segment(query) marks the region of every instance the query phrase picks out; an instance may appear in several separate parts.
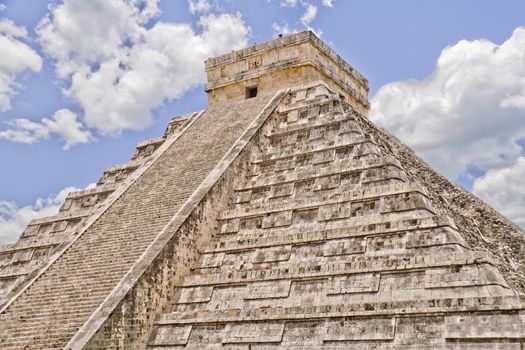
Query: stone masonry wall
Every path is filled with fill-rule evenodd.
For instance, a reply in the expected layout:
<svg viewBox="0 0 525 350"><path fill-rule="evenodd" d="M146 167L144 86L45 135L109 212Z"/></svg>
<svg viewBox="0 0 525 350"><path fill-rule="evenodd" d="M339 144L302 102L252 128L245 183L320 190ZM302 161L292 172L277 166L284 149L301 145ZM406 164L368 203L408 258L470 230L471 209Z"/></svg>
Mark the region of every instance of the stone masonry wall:
<svg viewBox="0 0 525 350"><path fill-rule="evenodd" d="M379 145L385 153L390 154L401 162L411 180L422 183L429 190L429 195L439 212L452 217L467 243L470 247L488 252L494 259L497 264L498 270L502 273L509 284L518 291L525 294L525 237L525 233L516 225L473 194L454 184L446 178L435 171L408 147L395 137L383 129L374 125L365 116L360 116L359 120L365 130L377 140ZM346 109L352 109L347 104Z"/></svg>
<svg viewBox="0 0 525 350"><path fill-rule="evenodd" d="M248 159L253 144L249 143L235 159L231 158L234 153L227 155L223 162L234 161L221 176L200 202L195 202L191 205L198 205L180 227L174 231L172 237L156 258L148 264L147 269L141 275L137 282L104 322L102 326L83 348L83 342L72 340L73 348L104 349L143 349L151 330L156 317L162 312L166 312L176 291L175 287L196 263L201 248L208 244L211 237L218 229L218 213L233 203L234 193L233 189L239 186L239 181L246 176ZM265 119L265 113L269 113L277 101L257 117L259 121ZM254 120L260 110L247 109L243 112L251 115ZM249 142L245 137L250 135L249 129L241 142Z"/></svg>
<svg viewBox="0 0 525 350"><path fill-rule="evenodd" d="M156 317L160 312L166 312L176 291L175 287L196 263L200 254L199 247L205 246L217 228L218 223L217 219L218 213L233 202L233 193L232 189L238 186L238 181L246 174L247 155L249 151L245 150L241 155L214 186L191 215L177 231L171 240L142 276L132 290L111 314L109 318L104 325L87 345L85 349L143 349Z"/></svg>

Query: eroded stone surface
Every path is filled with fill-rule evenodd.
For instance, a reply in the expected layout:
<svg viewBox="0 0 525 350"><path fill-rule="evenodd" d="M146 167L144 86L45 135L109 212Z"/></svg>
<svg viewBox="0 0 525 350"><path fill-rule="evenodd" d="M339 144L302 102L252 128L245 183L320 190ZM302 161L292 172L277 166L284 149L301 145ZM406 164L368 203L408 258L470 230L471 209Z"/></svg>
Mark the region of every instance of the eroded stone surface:
<svg viewBox="0 0 525 350"><path fill-rule="evenodd" d="M57 216L31 221L18 243L0 248L0 298L6 306L0 315L0 348L13 349L67 348L77 349L258 349L522 349L525 339L523 231L475 197L437 174L405 146L365 118L367 81L310 33L301 33L207 61L210 105L205 112L171 120L163 137L139 143L129 163L108 167L95 187L70 194ZM243 88L258 85L258 97L246 99ZM276 93L275 87L292 87ZM308 61L309 69L297 68Z"/></svg>
<svg viewBox="0 0 525 350"><path fill-rule="evenodd" d="M221 348L232 341L231 329L245 329L260 333L260 337L241 336L235 341L249 343L251 348L274 349L324 348L329 349L368 349L374 343L374 349L475 348L476 344L492 343L496 349L502 346L518 350L523 337L521 291L513 288L508 281L509 275L499 272L495 258L485 250L473 249L452 216L438 209L429 188L409 174L401 162L378 141L369 123L333 94L315 97L316 92L322 90L311 87L293 93L262 131L262 136L250 157L252 169L236 191L236 202L220 215L222 229L204 250L203 262L221 256L222 264L198 269L199 273L185 278L180 289L214 290L214 297L205 302L175 302L172 310L159 320L157 327L192 325L197 338L190 335L185 348ZM211 324L224 325L218 333L205 335ZM275 329L273 338L255 329L254 323L265 329ZM297 117L289 117L289 110L297 111ZM149 348L156 349L155 344L150 342Z"/></svg>

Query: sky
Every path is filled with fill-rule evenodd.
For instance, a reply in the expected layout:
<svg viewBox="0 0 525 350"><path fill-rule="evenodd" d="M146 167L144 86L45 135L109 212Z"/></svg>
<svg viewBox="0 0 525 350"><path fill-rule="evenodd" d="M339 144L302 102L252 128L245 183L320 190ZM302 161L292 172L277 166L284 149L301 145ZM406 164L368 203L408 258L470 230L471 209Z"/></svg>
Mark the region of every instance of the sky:
<svg viewBox="0 0 525 350"><path fill-rule="evenodd" d="M524 1L452 0L165 0L0 0L0 244L14 242L31 219L55 214L68 192L95 183L106 167L127 162L138 142L161 135L171 117L206 108L204 59L297 31L312 30L370 81L370 119L400 138L441 173L480 197L525 229L525 46L525 5Z"/></svg>

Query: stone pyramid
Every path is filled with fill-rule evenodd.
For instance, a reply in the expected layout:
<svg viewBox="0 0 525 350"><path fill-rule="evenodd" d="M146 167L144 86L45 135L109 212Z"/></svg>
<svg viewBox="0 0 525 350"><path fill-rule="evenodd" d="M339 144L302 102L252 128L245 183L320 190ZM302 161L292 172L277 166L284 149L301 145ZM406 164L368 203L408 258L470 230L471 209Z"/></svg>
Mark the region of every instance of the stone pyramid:
<svg viewBox="0 0 525 350"><path fill-rule="evenodd" d="M366 119L368 82L311 32L303 32L207 60L209 106L205 110L173 119L162 137L139 144L129 163L108 168L94 188L70 193L57 216L31 221L17 243L0 248L0 349L226 349L245 350L296 349L524 349L525 343L525 237L518 227L471 194L441 177L402 143Z"/></svg>

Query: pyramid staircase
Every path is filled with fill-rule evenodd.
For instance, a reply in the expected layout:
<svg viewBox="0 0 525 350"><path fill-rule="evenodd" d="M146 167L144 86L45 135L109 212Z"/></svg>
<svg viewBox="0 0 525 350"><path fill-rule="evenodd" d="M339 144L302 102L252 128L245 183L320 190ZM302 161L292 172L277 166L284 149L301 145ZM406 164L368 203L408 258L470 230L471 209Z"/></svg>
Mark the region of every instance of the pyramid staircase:
<svg viewBox="0 0 525 350"><path fill-rule="evenodd" d="M163 137L139 144L130 162L108 168L95 187L69 194L58 215L32 221L18 242L0 249L0 349L227 349L231 350L368 349L455 349L525 349L525 316L523 294L525 290L525 238L521 230L481 201L437 174L400 142L366 120L368 82L311 32L302 32L207 60L209 108L172 121Z"/></svg>
<svg viewBox="0 0 525 350"><path fill-rule="evenodd" d="M14 292L27 280L31 280L31 275L49 260L59 250L61 245L75 237L91 215L97 211L117 188L141 166L148 162L155 150L159 148L164 142L182 130L192 117L198 114L197 112L184 116L179 116L172 119L162 137L144 141L138 144L129 162L124 164L108 167L95 185L83 190L70 192L56 215L32 220L25 229L16 243L0 246L0 305L4 304L10 292Z"/></svg>
<svg viewBox="0 0 525 350"><path fill-rule="evenodd" d="M99 207L99 215L92 215L81 231L57 253L37 275L5 304L0 315L0 349L48 349L63 348L124 278L158 236L170 223L218 163L252 122L254 118L272 99L272 94L258 97L242 103L218 105L193 118L184 131L161 146L142 170L134 174L103 207Z"/></svg>
<svg viewBox="0 0 525 350"><path fill-rule="evenodd" d="M320 85L294 92L279 108L274 120L262 132L264 136L250 155L250 171L236 191L235 204L220 214L220 227L190 275L180 283L172 309L159 318L148 344L148 349L409 349L521 349L525 332L522 300L506 282L487 253L469 248L451 217L438 214L423 185L409 180L400 162L382 151L374 138L362 131L363 117L343 104L338 95Z"/></svg>

